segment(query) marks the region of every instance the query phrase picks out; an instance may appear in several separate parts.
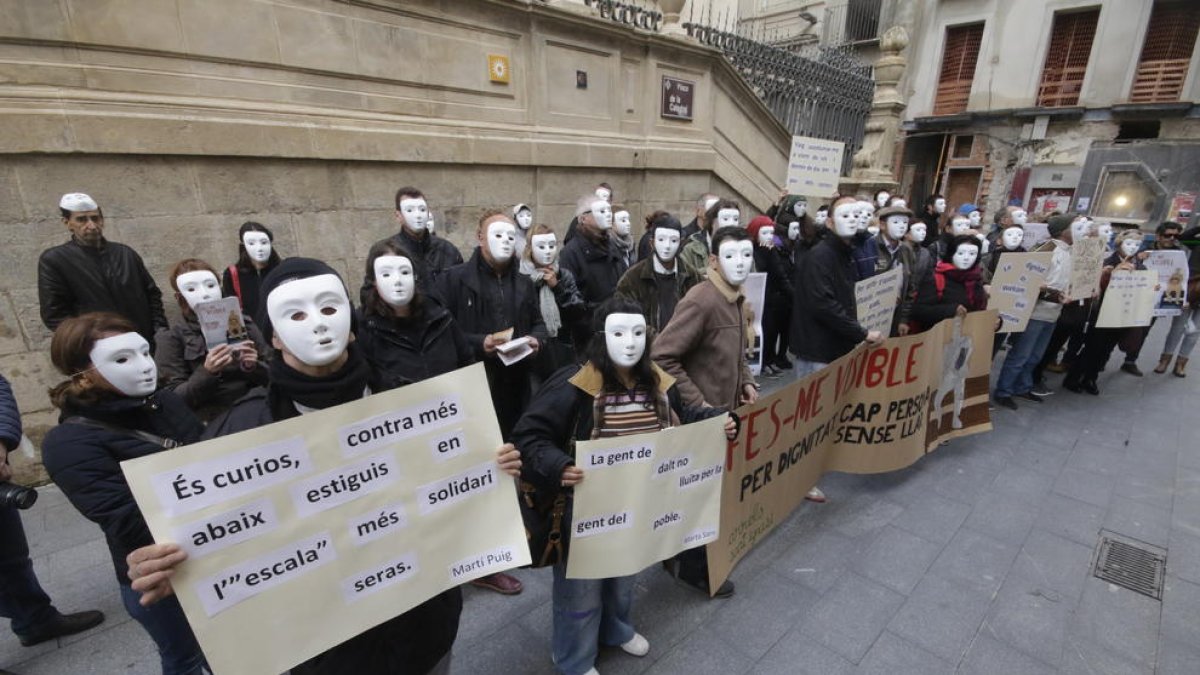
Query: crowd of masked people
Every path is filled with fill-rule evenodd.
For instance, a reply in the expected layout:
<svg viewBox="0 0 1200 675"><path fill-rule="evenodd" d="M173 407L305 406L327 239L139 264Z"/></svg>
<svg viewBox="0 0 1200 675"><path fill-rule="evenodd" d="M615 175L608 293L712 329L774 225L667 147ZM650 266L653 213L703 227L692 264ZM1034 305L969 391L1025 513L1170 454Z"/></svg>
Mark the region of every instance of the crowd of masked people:
<svg viewBox="0 0 1200 675"><path fill-rule="evenodd" d="M495 450L499 469L518 478L525 522L545 517L544 504L559 503L570 520L571 490L588 476L573 456L574 441L642 433L724 414L729 439L740 433L735 408L756 401L759 387L747 354L761 349L761 377L814 373L862 343L874 345L986 307L990 280L1004 252L1023 252L1025 211L1010 205L985 222L983 211L970 203L948 213L945 198L935 194L914 214L903 198L881 191L872 197L839 195L814 208L805 197L784 194L766 215L752 217L738 202L713 194L699 195L687 224L665 210L643 215L644 235L635 239L632 213L603 182L581 196L566 228L542 224L526 203L480 214L469 258L435 232L429 204L420 189L404 187L395 194L396 235L371 245L358 289L320 259L281 256L269 226L249 221L229 235L235 258L226 268L192 257L172 263L167 277L182 320L169 324L161 291L133 248L105 239L103 208L86 193L64 194L58 207L71 239L42 253L37 268L43 322L52 330L51 361L65 379L49 393L62 418L42 444L45 468L73 505L105 532L124 606L156 643L165 674L205 673L207 663L171 590L171 575L187 555L174 543L155 544L118 463L324 409L483 362L504 445ZM1128 355L1123 370L1133 375L1146 330L1091 328L1099 298L1067 301L1071 241L1096 235L1111 241L1104 271L1140 268L1147 247L1188 250L1192 286L1200 273L1200 246L1185 247L1198 233L1167 221L1148 246L1137 229L1114 234L1086 218L1056 214L1048 219L1053 264L1026 331L997 335L997 352L1007 346L993 401L1015 410L1015 398L1040 401L1049 394L1045 372L1065 372L1064 389L1097 393L1096 376L1118 346ZM567 675L593 674L601 646L644 656L650 644L632 625L633 577L592 580L566 579L570 527L560 543L531 551L536 562L553 568L553 662ZM292 673L446 673L464 599L454 588L295 667ZM865 329L856 318L854 283L900 266L904 286L889 334ZM38 587L37 610L13 626L23 640L81 631L103 619L96 612L59 615ZM210 348L195 314L199 304L229 296L239 298L245 335ZM1157 371L1183 376L1197 334L1195 308L1187 307L1173 322ZM678 579L718 598L733 594L732 582L710 590L703 547L662 563ZM743 286L754 270L766 274L760 337ZM518 578L495 573L472 583L506 595L522 592ZM26 549L5 544L8 552L36 587ZM501 357L521 342L532 354L507 366ZM2 600L8 616L19 616L25 597ZM809 500L827 499L816 487Z"/></svg>

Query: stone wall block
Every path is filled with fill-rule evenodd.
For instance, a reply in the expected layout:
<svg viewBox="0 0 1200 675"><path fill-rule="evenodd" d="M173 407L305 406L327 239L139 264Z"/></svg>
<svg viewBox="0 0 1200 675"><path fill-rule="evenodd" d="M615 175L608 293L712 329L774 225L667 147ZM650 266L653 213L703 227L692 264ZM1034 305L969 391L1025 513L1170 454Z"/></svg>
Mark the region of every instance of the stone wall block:
<svg viewBox="0 0 1200 675"><path fill-rule="evenodd" d="M309 161L277 161L265 165L252 160L202 160L196 167L197 180L202 201L210 213L236 213L265 212L290 213L351 208L352 196L344 163Z"/></svg>
<svg viewBox="0 0 1200 675"><path fill-rule="evenodd" d="M0 356L0 371L10 382L21 413L48 409L50 405L47 390L48 384L53 384L63 379L52 367L48 353L30 352L19 354Z"/></svg>
<svg viewBox="0 0 1200 675"><path fill-rule="evenodd" d="M25 0L0 0L0 35L26 37L49 40L70 40L70 32L66 17L66 10L61 0L40 0L36 2Z"/></svg>
<svg viewBox="0 0 1200 675"><path fill-rule="evenodd" d="M190 167L169 157L151 156L116 158L109 156L85 155L67 158L47 156L35 156L18 159L15 163L18 169L24 197L31 212L57 214L59 200L65 192L86 192L98 202L109 222L131 216L194 214L200 210L195 191Z"/></svg>
<svg viewBox="0 0 1200 675"><path fill-rule="evenodd" d="M188 53L226 59L232 59L256 62L280 63L279 48L274 31L269 29L273 22L271 4L244 0L178 0L180 19Z"/></svg>
<svg viewBox="0 0 1200 675"><path fill-rule="evenodd" d="M8 291L0 292L0 356L15 354L28 351L29 345L25 339L15 307Z"/></svg>
<svg viewBox="0 0 1200 675"><path fill-rule="evenodd" d="M183 43L177 3L158 0L125 0L118 5L112 2L98 2L94 0L66 0L69 7L71 38L76 42L113 45L170 52L182 52Z"/></svg>
<svg viewBox="0 0 1200 675"><path fill-rule="evenodd" d="M347 73L359 72L354 46L354 39L348 18L340 15L274 4L273 10L278 31L278 40L282 63L287 65L324 71Z"/></svg>

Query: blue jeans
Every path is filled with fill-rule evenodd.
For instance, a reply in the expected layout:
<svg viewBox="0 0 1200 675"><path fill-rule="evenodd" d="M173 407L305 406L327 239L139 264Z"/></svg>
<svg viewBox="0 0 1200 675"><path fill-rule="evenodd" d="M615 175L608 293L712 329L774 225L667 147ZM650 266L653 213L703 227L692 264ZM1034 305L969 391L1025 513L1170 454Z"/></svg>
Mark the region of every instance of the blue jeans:
<svg viewBox="0 0 1200 675"><path fill-rule="evenodd" d="M27 541L18 509L14 507L0 508L0 615L10 619L13 632L19 636L31 634L39 627L57 618L58 612L52 605L50 599L41 587L33 569L29 555Z"/></svg>
<svg viewBox="0 0 1200 675"><path fill-rule="evenodd" d="M139 604L140 594L127 585L121 584L120 590L124 606L131 617L138 621L154 641L160 656L163 675L201 675L208 672L206 659L176 598L172 596L145 608Z"/></svg>
<svg viewBox="0 0 1200 675"><path fill-rule="evenodd" d="M554 624L552 643L553 659L558 670L566 675L581 675L594 667L600 644L621 645L632 639L636 633L629 619L636 576L629 576L601 579L566 579L566 563L554 565L552 599Z"/></svg>
<svg viewBox="0 0 1200 675"><path fill-rule="evenodd" d="M1177 347L1181 347L1178 353L1178 357L1188 358L1200 337L1200 325L1193 333L1187 333L1186 329L1189 319L1196 323L1200 324L1200 307L1196 303L1199 299L1192 299L1192 305L1184 309L1181 314L1173 317L1163 350L1163 355L1173 355Z"/></svg>
<svg viewBox="0 0 1200 675"><path fill-rule="evenodd" d="M1009 397L1031 391L1034 385L1033 372L1042 359L1055 328L1055 322L1036 320L1030 320L1024 332L1016 339L1016 343L1010 349L1002 366L993 395L998 398Z"/></svg>
<svg viewBox="0 0 1200 675"><path fill-rule="evenodd" d="M809 361L798 358L793 360L793 370L795 378L800 379L814 373L818 372L829 365L827 362L821 362Z"/></svg>

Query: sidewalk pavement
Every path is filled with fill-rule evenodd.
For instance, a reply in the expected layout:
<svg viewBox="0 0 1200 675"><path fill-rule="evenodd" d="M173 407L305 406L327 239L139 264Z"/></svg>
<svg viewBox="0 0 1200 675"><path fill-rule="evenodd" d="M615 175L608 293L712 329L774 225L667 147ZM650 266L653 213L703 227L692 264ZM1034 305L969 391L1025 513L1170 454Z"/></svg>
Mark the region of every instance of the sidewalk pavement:
<svg viewBox="0 0 1200 675"><path fill-rule="evenodd" d="M653 567L640 574L634 609L635 623L652 644L649 655L641 659L604 649L597 667L602 674L739 674L945 673L1200 674L1200 446L1192 424L1200 410L1200 370L1183 379L1151 373L1167 327L1158 321L1142 358L1143 379L1120 372L1115 358L1101 378L1099 398L1059 390L1044 404L1020 401L1020 411L993 411L995 431L950 442L905 471L869 476L829 474L820 481L831 502L802 507L734 569L735 597L711 601ZM58 642L23 649L8 631L0 637L0 666L24 675L158 673L152 642L122 609L108 552L97 528L80 517L56 489L50 486L24 518L36 567L43 584L63 612L100 607L109 618L100 628ZM526 591L510 598L468 587L454 658L455 674L550 674L550 573L545 570L518 570ZM1161 602L1092 577L1093 555L1102 529L1167 550L1167 578ZM773 388L787 384L786 378L764 381Z"/></svg>

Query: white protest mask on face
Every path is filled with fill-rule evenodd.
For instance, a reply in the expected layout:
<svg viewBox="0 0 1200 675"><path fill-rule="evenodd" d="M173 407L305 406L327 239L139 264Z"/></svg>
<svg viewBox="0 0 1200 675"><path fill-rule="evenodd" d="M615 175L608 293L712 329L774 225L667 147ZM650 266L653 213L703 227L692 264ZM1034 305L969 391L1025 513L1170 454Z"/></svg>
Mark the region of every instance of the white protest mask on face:
<svg viewBox="0 0 1200 675"><path fill-rule="evenodd" d="M716 203L720 201L719 198L712 197L704 201L704 212L707 213Z"/></svg>
<svg viewBox="0 0 1200 675"><path fill-rule="evenodd" d="M907 204L906 200L901 198L897 198L892 201L892 206L899 208L906 208Z"/></svg>
<svg viewBox="0 0 1200 675"><path fill-rule="evenodd" d="M972 228L978 228L981 222L982 218L981 212L977 211L972 211L967 214L967 216Z"/></svg>
<svg viewBox="0 0 1200 675"><path fill-rule="evenodd" d="M1102 222L1096 225L1097 234L1102 240L1106 242L1110 241L1113 233L1113 228L1110 222Z"/></svg>
<svg viewBox="0 0 1200 675"><path fill-rule="evenodd" d="M198 303L219 299L221 295L220 285L214 273L206 270L200 270L183 273L176 277L175 282L180 294L185 300L193 311Z"/></svg>
<svg viewBox="0 0 1200 675"><path fill-rule="evenodd" d="M1022 228L1018 227L1009 227L1004 230L1001 237L1003 247L1007 250L1015 250L1021 246L1024 238L1024 232Z"/></svg>
<svg viewBox="0 0 1200 675"><path fill-rule="evenodd" d="M286 282L272 290L266 300L267 311L275 334L289 353L301 362L310 366L325 366L337 360L348 346L351 326L351 306L342 282L336 274L324 274Z"/></svg>
<svg viewBox="0 0 1200 675"><path fill-rule="evenodd" d="M1126 257L1130 257L1136 254L1140 250L1142 242L1141 239L1135 238L1128 238L1121 242L1121 252Z"/></svg>
<svg viewBox="0 0 1200 675"><path fill-rule="evenodd" d="M945 212L946 204L946 200L943 198L939 198L934 200L934 208L936 213L941 214Z"/></svg>
<svg viewBox="0 0 1200 675"><path fill-rule="evenodd" d="M859 229L859 221L857 203L846 202L834 208L833 219L835 233L841 237L849 237L854 235Z"/></svg>
<svg viewBox="0 0 1200 675"><path fill-rule="evenodd" d="M909 228L909 220L908 216L900 215L889 215L886 219L887 236L895 241L901 240L905 235Z"/></svg>
<svg viewBox="0 0 1200 675"><path fill-rule="evenodd" d="M516 228L514 224L506 220L497 220L490 223L487 227L486 243L489 252L493 260L499 263L507 263L514 255L516 244Z"/></svg>
<svg viewBox="0 0 1200 675"><path fill-rule="evenodd" d="M961 216L955 216L951 222L951 232L955 235L965 234L971 227L970 221L966 218Z"/></svg>
<svg viewBox="0 0 1200 675"><path fill-rule="evenodd" d="M430 234L434 234L436 229L434 216L431 214L426 222L426 226L427 230Z"/></svg>
<svg viewBox="0 0 1200 675"><path fill-rule="evenodd" d="M757 242L759 246L766 247L774 246L774 226L763 226L758 230L757 237Z"/></svg>
<svg viewBox="0 0 1200 675"><path fill-rule="evenodd" d="M725 227L738 227L740 224L740 213L738 209L724 208L717 211L717 221L715 227L714 232L718 229Z"/></svg>
<svg viewBox="0 0 1200 675"><path fill-rule="evenodd" d="M516 214L515 219L517 224L521 230L529 230L532 224L533 218L532 212L528 209L522 209Z"/></svg>
<svg viewBox="0 0 1200 675"><path fill-rule="evenodd" d="M607 201L599 200L592 203L590 211L598 229L606 231L612 227L613 217L611 206Z"/></svg>
<svg viewBox="0 0 1200 675"><path fill-rule="evenodd" d="M1072 236L1074 241L1078 241L1090 235L1092 228L1092 224L1090 220L1086 218L1078 218L1071 223Z"/></svg>
<svg viewBox="0 0 1200 675"><path fill-rule="evenodd" d="M795 221L789 223L787 236L789 240L795 241L799 239L800 235L800 223Z"/></svg>
<svg viewBox="0 0 1200 675"><path fill-rule="evenodd" d="M269 260L272 250L272 243L269 236L263 232L252 231L244 233L242 237L243 246L252 261L258 263L265 263Z"/></svg>
<svg viewBox="0 0 1200 675"><path fill-rule="evenodd" d="M876 200L876 205L880 208L884 208L887 204L887 202L891 195L886 192L882 192L877 195Z"/></svg>
<svg viewBox="0 0 1200 675"><path fill-rule="evenodd" d="M866 201L860 201L858 204L860 223L859 230L866 229L874 213L874 206L872 202Z"/></svg>
<svg viewBox="0 0 1200 675"><path fill-rule="evenodd" d="M1013 224L1023 226L1027 224L1028 215L1026 211L1018 209L1012 212L1011 217Z"/></svg>
<svg viewBox="0 0 1200 675"><path fill-rule="evenodd" d="M965 244L959 244L952 256L952 263L956 269L965 270L973 266L977 260L979 255L979 248L977 245Z"/></svg>
<svg viewBox="0 0 1200 675"><path fill-rule="evenodd" d="M737 241L727 240L721 243L718 250L718 262L722 276L731 286L740 286L748 278L753 266L753 246L751 242L746 240Z"/></svg>
<svg viewBox="0 0 1200 675"><path fill-rule="evenodd" d="M926 239L927 233L927 225L923 222L919 221L911 224L909 231L910 237L913 242L920 244Z"/></svg>
<svg viewBox="0 0 1200 675"><path fill-rule="evenodd" d="M422 198L407 197L400 200L400 212L404 218L404 222L411 228L419 231L427 229L429 218L429 213L426 201Z"/></svg>
<svg viewBox="0 0 1200 675"><path fill-rule="evenodd" d="M672 261L678 253L680 245L680 231L671 228L659 227L654 230L653 243L655 254L660 262L666 263Z"/></svg>
<svg viewBox="0 0 1200 675"><path fill-rule="evenodd" d="M157 388L157 369L147 341L139 333L129 332L96 340L88 355L97 372L115 389L128 397L142 397L151 395Z"/></svg>
<svg viewBox="0 0 1200 675"><path fill-rule="evenodd" d="M532 245L531 256L536 265L544 267L552 264L557 259L558 253L558 248L556 235L551 233L533 235L530 240Z"/></svg>
<svg viewBox="0 0 1200 675"><path fill-rule="evenodd" d="M377 294L389 305L393 307L401 307L406 306L413 300L415 288L415 274L411 260L407 257L395 255L385 255L376 258L373 264Z"/></svg>
<svg viewBox="0 0 1200 675"><path fill-rule="evenodd" d="M828 209L824 210L818 210L814 215L814 223L819 227L826 227L828 216Z"/></svg>
<svg viewBox="0 0 1200 675"><path fill-rule="evenodd" d="M595 196L602 201L609 202L611 199L612 194L610 190L606 188L600 187L595 190Z"/></svg>
<svg viewBox="0 0 1200 675"><path fill-rule="evenodd" d="M630 215L628 211L617 211L613 216L614 230L618 236L624 237L630 234L631 228Z"/></svg>
<svg viewBox="0 0 1200 675"><path fill-rule="evenodd" d="M805 215L807 208L807 202L803 200L797 200L793 206L793 212L796 217L802 217Z"/></svg>
<svg viewBox="0 0 1200 675"><path fill-rule="evenodd" d="M612 313L605 318L605 331L606 351L610 360L618 367L627 368L634 366L642 359L646 348L647 327L645 318L642 314L624 313Z"/></svg>

